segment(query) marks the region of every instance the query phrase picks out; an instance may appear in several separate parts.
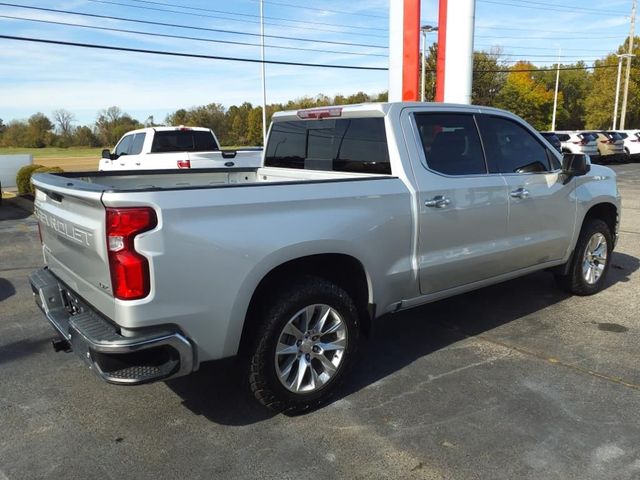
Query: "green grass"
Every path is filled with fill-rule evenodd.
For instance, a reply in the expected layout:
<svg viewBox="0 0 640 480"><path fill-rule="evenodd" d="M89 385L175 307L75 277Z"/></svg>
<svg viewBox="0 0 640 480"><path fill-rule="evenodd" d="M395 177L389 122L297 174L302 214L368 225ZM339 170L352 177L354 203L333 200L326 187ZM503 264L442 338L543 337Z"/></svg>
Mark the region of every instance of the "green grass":
<svg viewBox="0 0 640 480"><path fill-rule="evenodd" d="M29 154L33 155L33 159L44 158L72 157L81 158L100 158L102 148L77 147L63 148L54 147L38 148L26 148L0 147L0 155Z"/></svg>

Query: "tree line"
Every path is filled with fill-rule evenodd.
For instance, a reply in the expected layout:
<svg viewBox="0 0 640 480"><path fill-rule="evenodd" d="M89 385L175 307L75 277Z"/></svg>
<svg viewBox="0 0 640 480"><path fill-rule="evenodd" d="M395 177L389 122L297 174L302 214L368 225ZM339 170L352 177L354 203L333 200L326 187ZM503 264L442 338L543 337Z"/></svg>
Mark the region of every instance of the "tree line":
<svg viewBox="0 0 640 480"><path fill-rule="evenodd" d="M50 146L65 147L75 146L98 147L112 147L126 131L147 126L170 125L187 125L208 127L214 131L222 145L262 145L262 107L247 102L226 108L219 102L177 110L166 117L163 123L157 124L152 116L141 122L115 106L99 111L93 125L74 126L75 118L71 112L61 109L52 112L51 118L39 112L24 120L14 120L5 124L0 118L0 146L37 148ZM472 104L502 108L516 113L540 130L551 129L556 73L554 68L538 68L529 61L521 60L509 66L500 49L474 52ZM561 65L556 124L556 130L593 129L606 129L611 127L616 83L618 54L627 52L626 41L616 51L595 62L595 69L588 69L584 62ZM267 122L276 111L355 103L387 101L387 92L372 95L359 92L348 96L339 95L332 97L323 94L267 105ZM640 128L640 37L635 37L635 46L629 85L626 124L628 128ZM435 73L437 44L432 44L429 49L425 64L427 73L423 87L426 101L432 101L435 93Z"/></svg>

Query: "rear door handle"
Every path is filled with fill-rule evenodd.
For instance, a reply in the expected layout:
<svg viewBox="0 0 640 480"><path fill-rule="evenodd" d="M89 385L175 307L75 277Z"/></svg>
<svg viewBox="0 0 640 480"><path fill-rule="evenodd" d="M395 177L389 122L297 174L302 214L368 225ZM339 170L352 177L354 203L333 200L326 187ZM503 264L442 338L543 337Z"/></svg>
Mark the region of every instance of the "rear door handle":
<svg viewBox="0 0 640 480"><path fill-rule="evenodd" d="M426 207L435 208L444 208L450 204L451 200L448 198L441 195L438 195L429 200L425 201L425 205Z"/></svg>
<svg viewBox="0 0 640 480"><path fill-rule="evenodd" d="M510 196L513 198L525 199L529 197L529 191L522 187L510 192Z"/></svg>

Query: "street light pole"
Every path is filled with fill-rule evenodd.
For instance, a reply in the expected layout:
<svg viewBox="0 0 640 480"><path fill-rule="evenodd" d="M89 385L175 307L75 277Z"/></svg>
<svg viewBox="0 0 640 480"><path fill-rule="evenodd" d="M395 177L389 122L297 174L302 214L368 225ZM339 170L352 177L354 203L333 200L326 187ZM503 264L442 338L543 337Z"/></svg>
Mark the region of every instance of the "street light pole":
<svg viewBox="0 0 640 480"><path fill-rule="evenodd" d="M618 113L619 95L620 88L621 74L622 60L625 58L630 58L636 55L630 54L615 54L618 58L618 67L616 87L615 100L614 109L612 130L616 130ZM623 111L622 117L620 123L620 128L624 130L624 114L627 113Z"/></svg>
<svg viewBox="0 0 640 480"><path fill-rule="evenodd" d="M263 107L262 111L263 137L263 148L266 147L267 126L266 119L266 88L265 65L265 55L264 32L264 27L263 0L260 0L261 41L261 59L262 93L262 99Z"/></svg>
<svg viewBox="0 0 640 480"><path fill-rule="evenodd" d="M633 0L632 7L628 51L625 80L621 114L620 125L620 129L623 130L625 126L625 122L627 103L628 92L631 64L631 57L633 57L633 48L635 27L636 7L636 0Z"/></svg>
<svg viewBox="0 0 640 480"><path fill-rule="evenodd" d="M425 79L426 71L426 33L437 31L439 27L434 27L430 25L423 25L421 28L423 45L422 46L422 55L421 78L421 94L420 98L423 103L425 100L426 78Z"/></svg>
<svg viewBox="0 0 640 480"><path fill-rule="evenodd" d="M552 120L551 131L555 131L556 115L557 106L558 92L559 84L560 64L561 50L559 47L558 56L557 68L556 77L554 97L554 104L553 109Z"/></svg>

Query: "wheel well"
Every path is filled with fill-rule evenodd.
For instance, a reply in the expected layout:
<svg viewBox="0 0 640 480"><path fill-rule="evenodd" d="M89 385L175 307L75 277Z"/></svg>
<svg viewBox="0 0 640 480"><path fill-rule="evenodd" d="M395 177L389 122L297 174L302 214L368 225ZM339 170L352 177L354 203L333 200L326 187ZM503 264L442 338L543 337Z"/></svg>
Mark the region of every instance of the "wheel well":
<svg viewBox="0 0 640 480"><path fill-rule="evenodd" d="M358 308L361 331L367 335L370 331L374 313L369 298L369 290L367 278L363 265L356 258L343 254L321 254L303 257L289 261L271 270L259 283L251 299L243 329L240 347L240 353L246 352L246 349L252 338L253 326L260 321L259 310L261 305L273 294L273 290L292 278L304 275L313 275L331 281L345 290L350 296Z"/></svg>
<svg viewBox="0 0 640 480"><path fill-rule="evenodd" d="M591 207L585 216L585 221L588 219L599 219L604 221L608 226L612 235L615 235L616 230L617 218L617 211L616 207L612 204L608 203L602 203Z"/></svg>

